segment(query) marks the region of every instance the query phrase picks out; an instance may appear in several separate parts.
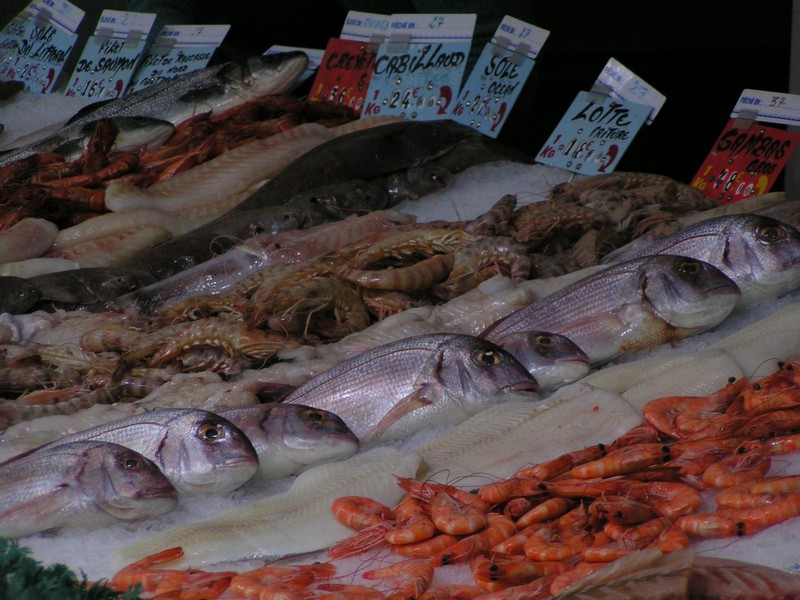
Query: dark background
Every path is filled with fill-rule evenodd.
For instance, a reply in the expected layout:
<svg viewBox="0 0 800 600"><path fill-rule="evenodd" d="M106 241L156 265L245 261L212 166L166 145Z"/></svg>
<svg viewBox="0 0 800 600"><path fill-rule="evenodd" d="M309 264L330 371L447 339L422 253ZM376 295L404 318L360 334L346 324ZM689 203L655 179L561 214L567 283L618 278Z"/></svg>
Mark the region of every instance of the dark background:
<svg viewBox="0 0 800 600"><path fill-rule="evenodd" d="M695 174L726 122L742 90L748 88L784 93L788 92L792 0L772 0L755 4L738 0L678 1L666 2L623 0L590 3L584 0L449 2L434 1L272 2L157 0L108 1L73 0L88 13L81 34L90 36L102 8L143 8L160 3L187 14L186 22L231 23L232 27L215 61L262 52L273 43L324 49L328 39L339 34L348 8L386 14L394 12L478 12L478 35L488 36L506 13L550 31L530 79L499 138L533 156L537 153L579 91L589 89L609 58L613 57L668 97L653 125L643 127L622 159L617 169L662 173L687 183ZM0 22L5 23L28 3L6 0L0 8Z"/></svg>

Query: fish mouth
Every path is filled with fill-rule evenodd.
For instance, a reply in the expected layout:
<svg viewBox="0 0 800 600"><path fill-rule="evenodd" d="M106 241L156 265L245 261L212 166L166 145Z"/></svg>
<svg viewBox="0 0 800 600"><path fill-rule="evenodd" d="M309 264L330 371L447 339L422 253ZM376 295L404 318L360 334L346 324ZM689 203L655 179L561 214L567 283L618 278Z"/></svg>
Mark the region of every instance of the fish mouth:
<svg viewBox="0 0 800 600"><path fill-rule="evenodd" d="M147 488L143 489L136 494L136 499L148 499L171 498L175 498L177 495L175 488L171 486L167 487L162 485L162 487L152 488Z"/></svg>
<svg viewBox="0 0 800 600"><path fill-rule="evenodd" d="M525 391L532 392L536 392L539 390L539 386L538 382L534 381L525 381L521 382L518 382L502 387L502 391L513 392Z"/></svg>

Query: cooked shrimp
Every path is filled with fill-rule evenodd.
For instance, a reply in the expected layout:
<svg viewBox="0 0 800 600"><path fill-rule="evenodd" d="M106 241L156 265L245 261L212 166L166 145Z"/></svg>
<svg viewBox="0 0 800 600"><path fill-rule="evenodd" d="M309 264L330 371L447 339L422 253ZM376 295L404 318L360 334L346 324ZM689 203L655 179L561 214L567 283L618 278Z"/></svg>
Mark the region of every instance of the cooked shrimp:
<svg viewBox="0 0 800 600"><path fill-rule="evenodd" d="M608 453L604 457L572 468L569 473L574 477L584 479L599 477L608 477L623 474L666 462L671 458L669 445L657 443L643 443L623 447Z"/></svg>
<svg viewBox="0 0 800 600"><path fill-rule="evenodd" d="M570 565L564 562L550 561L531 561L522 556L494 553L490 556L480 555L473 558L470 562L470 567L473 579L478 587L487 591L497 591L524 584L549 575L559 574L571 569Z"/></svg>
<svg viewBox="0 0 800 600"><path fill-rule="evenodd" d="M368 571L362 575L367 580L387 580L393 583L393 586L387 594L387 598L393 600L405 600L419 598L430 585L434 575L434 568L428 560L418 559L412 559L389 566Z"/></svg>

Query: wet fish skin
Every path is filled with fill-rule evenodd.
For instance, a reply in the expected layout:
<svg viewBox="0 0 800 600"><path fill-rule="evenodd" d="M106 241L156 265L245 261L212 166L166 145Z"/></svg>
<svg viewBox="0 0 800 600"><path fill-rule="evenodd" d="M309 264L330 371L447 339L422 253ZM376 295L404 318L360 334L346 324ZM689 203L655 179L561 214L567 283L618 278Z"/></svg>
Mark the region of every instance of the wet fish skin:
<svg viewBox="0 0 800 600"><path fill-rule="evenodd" d="M77 441L45 448L0 466L0 474L3 484L0 488L0 537L19 537L69 526L83 526L94 527L161 515L172 509L177 503L178 495L175 489L152 461L134 451L116 444L98 441Z"/></svg>
<svg viewBox="0 0 800 600"><path fill-rule="evenodd" d="M150 150L160 147L175 130L174 125L168 121L152 117L139 116L133 117L120 116L110 118L114 123L118 131L114 141L114 150L119 152L126 151L134 151L146 146ZM96 122L90 122L83 126L77 136L54 148L53 152L63 156L66 163L80 158L86 151L88 143L94 131Z"/></svg>
<svg viewBox="0 0 800 600"><path fill-rule="evenodd" d="M356 452L359 446L358 438L337 415L325 410L302 405L272 402L219 411L218 413L241 429L252 443L259 457L259 476L268 479L280 478L296 473L309 466L347 458Z"/></svg>
<svg viewBox="0 0 800 600"><path fill-rule="evenodd" d="M553 390L566 384L576 381L588 373L590 369L590 362L588 356L573 342L565 336L545 331L534 330L509 333L503 337L501 346L518 360L535 378L539 384L541 390Z"/></svg>
<svg viewBox="0 0 800 600"><path fill-rule="evenodd" d="M92 305L115 298L123 294L153 282L154 278L148 273L140 270L104 267L88 267L64 271L49 273L29 278L26 280L38 290L40 302L69 307Z"/></svg>
<svg viewBox="0 0 800 600"><path fill-rule="evenodd" d="M41 447L37 451L58 444L81 440L98 440L116 443L136 451L154 462L180 493L197 494L230 491L240 486L252 477L258 469L258 460L256 452L248 438L236 427L224 418L201 409L157 409L80 431Z"/></svg>
<svg viewBox="0 0 800 600"><path fill-rule="evenodd" d="M663 254L629 260L596 272L530 304L497 321L479 335L502 346L504 336L516 332L540 329L564 335L580 347L594 364L606 361L623 353L652 347L677 340L710 329L726 318L739 302L740 292L737 286L717 268L702 261L685 257Z"/></svg>
<svg viewBox="0 0 800 600"><path fill-rule="evenodd" d="M636 252L631 258L655 254L675 254L699 259L715 266L732 279L741 288L743 305L750 305L768 297L778 297L800 286L800 231L790 225L767 216L751 214L735 214L708 219L685 228ZM616 256L626 256L621 253Z"/></svg>
<svg viewBox="0 0 800 600"><path fill-rule="evenodd" d="M41 293L38 287L26 279L12 276L0 276L0 313L19 314L29 312L35 305L41 297Z"/></svg>
<svg viewBox="0 0 800 600"><path fill-rule="evenodd" d="M175 125L197 113L226 108L266 94L280 94L290 90L305 69L309 58L303 52L290 52L266 56L251 57L246 64L226 63L201 69L108 102L98 107L91 105L81 111L59 131L45 138L23 146L0 156L0 167L36 152L49 151L77 137L85 125L103 118L122 116L137 117L152 117L166 120Z"/></svg>
<svg viewBox="0 0 800 600"><path fill-rule="evenodd" d="M410 337L376 347L350 358L313 378L286 396L282 402L311 406L328 410L339 416L363 443L407 436L423 428L445 423L458 423L498 401L508 392L531 392L539 389L536 381L515 358L494 344L469 335L455 334L428 334Z"/></svg>

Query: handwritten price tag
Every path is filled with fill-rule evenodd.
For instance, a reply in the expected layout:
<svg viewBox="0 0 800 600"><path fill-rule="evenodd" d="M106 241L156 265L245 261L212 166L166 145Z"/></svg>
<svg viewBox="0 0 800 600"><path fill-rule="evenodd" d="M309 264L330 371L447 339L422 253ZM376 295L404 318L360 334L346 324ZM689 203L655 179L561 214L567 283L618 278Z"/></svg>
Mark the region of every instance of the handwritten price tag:
<svg viewBox="0 0 800 600"><path fill-rule="evenodd" d="M647 124L651 124L665 102L666 97L615 59L611 58L604 67L596 82L608 87L610 97L638 104L645 104L652 108L647 120Z"/></svg>
<svg viewBox="0 0 800 600"><path fill-rule="evenodd" d="M534 60L550 32L513 18L506 16L501 23L491 43L485 45L480 56L462 89L452 111L453 120L466 124L492 137L497 137L535 64Z"/></svg>
<svg viewBox="0 0 800 600"><path fill-rule="evenodd" d="M649 106L632 103L588 92L580 92L536 158L537 162L551 165L575 172L589 175L613 171L635 135L644 123L651 109Z"/></svg>
<svg viewBox="0 0 800 600"><path fill-rule="evenodd" d="M206 67L214 52L229 31L230 25L167 25L162 28L149 51L131 79L130 87L131 91L138 91L146 87L166 81L180 75Z"/></svg>
<svg viewBox="0 0 800 600"><path fill-rule="evenodd" d="M331 37L310 92L309 99L347 105L360 113L364 104L374 65L375 52L369 50L367 44L361 41L336 38Z"/></svg>
<svg viewBox="0 0 800 600"><path fill-rule="evenodd" d="M363 115L383 114L397 115L416 120L450 119L450 105L460 87L469 53L476 15L449 15L422 14L418 15L394 15L387 31L388 37L378 48Z"/></svg>
<svg viewBox="0 0 800 600"><path fill-rule="evenodd" d="M75 31L85 15L84 11L68 2L49 3L44 0L34 0L0 32L0 80L15 80L25 82L28 89L36 93L45 94L51 92L66 61L75 46L78 37Z"/></svg>
<svg viewBox="0 0 800 600"><path fill-rule="evenodd" d="M70 96L79 96L96 100L108 100L120 97L124 92L142 56L146 38L155 20L156 14L103 10L94 36L90 37L72 74L65 95Z"/></svg>
<svg viewBox="0 0 800 600"><path fill-rule="evenodd" d="M731 119L717 140L707 158L693 179L691 185L723 204L729 204L747 198L764 194L769 191L800 140L800 134L755 123L749 126L737 127L736 120Z"/></svg>

